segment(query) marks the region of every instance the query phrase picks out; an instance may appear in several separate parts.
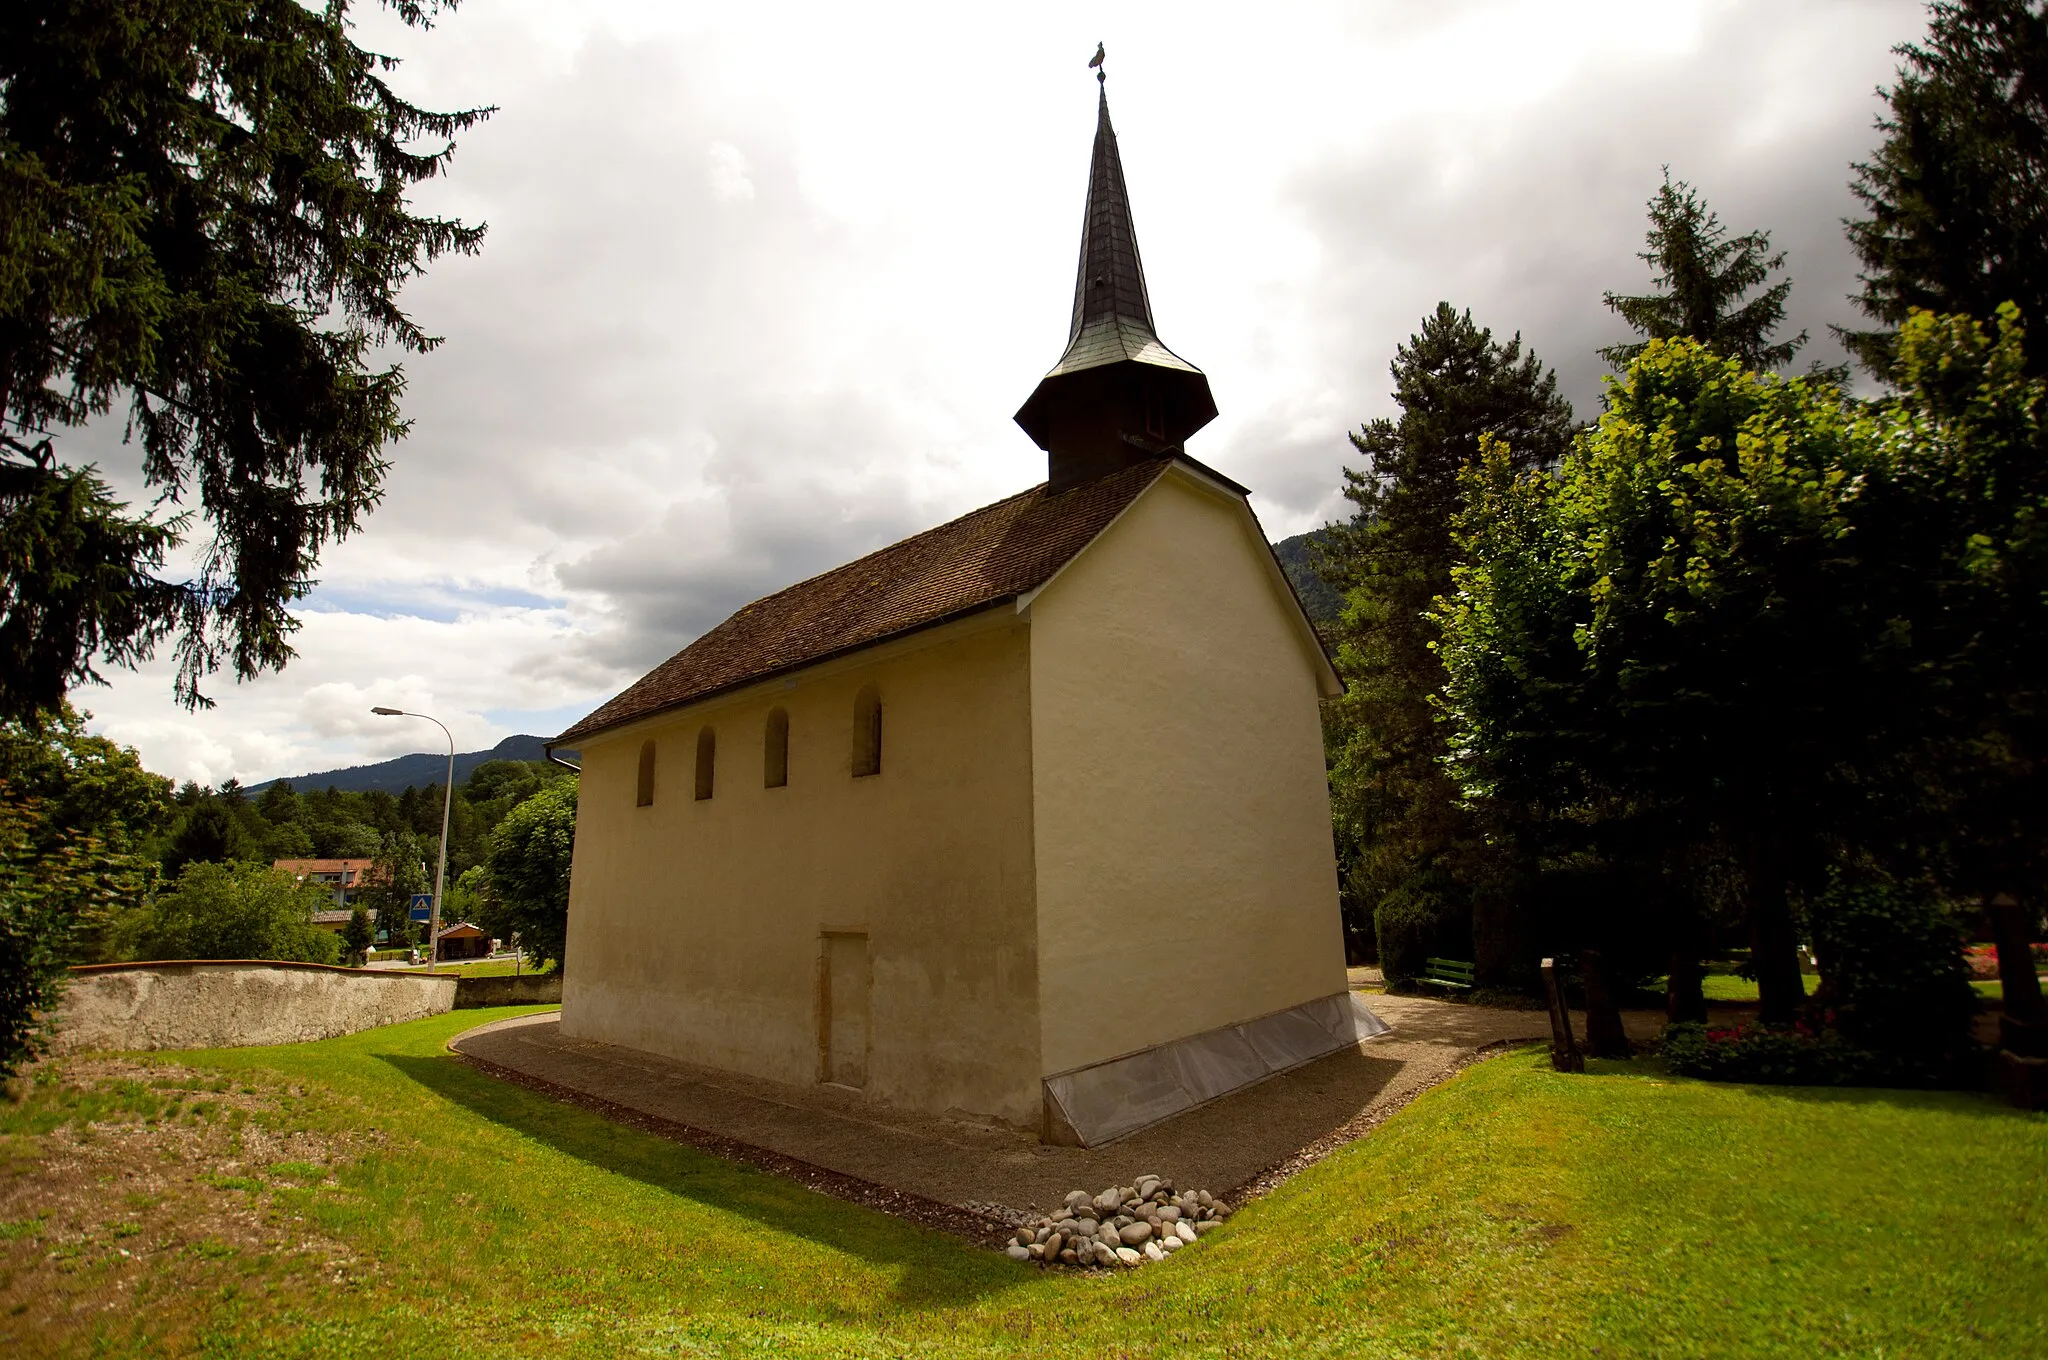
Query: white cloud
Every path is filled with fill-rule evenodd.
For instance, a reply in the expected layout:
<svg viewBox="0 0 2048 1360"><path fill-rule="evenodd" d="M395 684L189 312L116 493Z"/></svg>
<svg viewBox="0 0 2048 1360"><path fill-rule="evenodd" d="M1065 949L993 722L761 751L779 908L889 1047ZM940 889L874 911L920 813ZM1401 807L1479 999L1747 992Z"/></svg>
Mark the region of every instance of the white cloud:
<svg viewBox="0 0 2048 1360"><path fill-rule="evenodd" d="M713 200L723 204L750 202L756 197L746 157L735 145L720 141L712 144L709 150L708 184Z"/></svg>
<svg viewBox="0 0 2048 1360"><path fill-rule="evenodd" d="M1190 450L1253 487L1269 532L1296 533L1335 513L1347 429L1388 410L1386 362L1439 297L1534 345L1585 412L1598 398L1597 346L1619 335L1599 293L1641 287L1642 206L1667 162L1738 229L1766 226L1792 255L1794 328L1846 319L1855 266L1840 236L1849 161L1871 148L1872 91L1925 20L1918 0L1606 0L1212 6L871 7L504 1L461 9L420 35L366 10L366 33L406 58L398 86L429 105L499 104L420 204L491 224L480 257L439 261L404 300L444 347L406 361L412 436L394 449L385 498L363 533L327 554L290 669L245 686L216 682L217 710L182 715L162 663L80 696L102 727L178 777L251 780L434 747L432 728L367 715L374 702L434 712L469 750L515 731L558 731L741 602L1037 481L1043 458L1009 419L1064 342L1095 97L1084 61L1100 38L1151 289L1166 342L1209 372L1223 415ZM122 486L134 486L134 453L103 427L84 440Z"/></svg>

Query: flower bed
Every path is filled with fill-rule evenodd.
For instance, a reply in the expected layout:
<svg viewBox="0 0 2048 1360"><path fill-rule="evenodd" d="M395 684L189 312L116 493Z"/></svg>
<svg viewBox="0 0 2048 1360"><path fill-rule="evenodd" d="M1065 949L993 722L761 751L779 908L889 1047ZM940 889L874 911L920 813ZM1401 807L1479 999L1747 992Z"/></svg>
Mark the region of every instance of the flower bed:
<svg viewBox="0 0 2048 1360"><path fill-rule="evenodd" d="M1817 1028L1803 1020L1790 1027L1773 1027L1752 1023L1722 1026L1688 1023L1668 1025L1659 1048L1672 1071L1711 1080L1795 1085L1941 1086L1954 1084L1965 1066L1959 1056L1924 1053L1883 1053L1851 1045L1830 1027Z"/></svg>

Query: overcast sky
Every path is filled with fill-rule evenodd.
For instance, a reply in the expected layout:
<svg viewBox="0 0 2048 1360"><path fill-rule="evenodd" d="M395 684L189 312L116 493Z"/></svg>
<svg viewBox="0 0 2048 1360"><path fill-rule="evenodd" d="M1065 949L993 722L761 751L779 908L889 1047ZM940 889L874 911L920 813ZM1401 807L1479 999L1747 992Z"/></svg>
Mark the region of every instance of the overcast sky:
<svg viewBox="0 0 2048 1360"><path fill-rule="evenodd" d="M1009 419L1066 340L1096 93L1085 59L1106 42L1111 103L1162 339L1208 373L1222 414L1188 450L1254 489L1256 509L1276 540L1335 517L1348 429L1389 410L1387 363L1439 298L1537 349L1584 417L1597 414L1602 366L1593 350L1625 335L1601 292L1646 290L1643 207L1667 163L1737 230L1765 227L1789 254L1791 327L1817 336L1804 357L1837 358L1826 323L1854 321L1855 262L1841 236L1851 161L1868 155L1894 45L1924 31L1924 7L1902 0L1440 0L1311 5L814 6L473 0L422 36L368 14L366 38L406 59L396 85L429 107L495 103L501 112L461 140L451 176L419 193L421 206L490 225L480 257L440 261L403 299L443 348L407 362L412 435L395 448L384 501L363 532L326 556L288 670L247 685L216 679L216 709L190 716L172 703L168 660L75 697L154 768L182 779L254 781L431 748L429 726L368 715L376 702L435 713L469 750L516 732L556 733L744 602L1043 479L1043 456ZM134 453L108 443L102 466L127 487Z"/></svg>

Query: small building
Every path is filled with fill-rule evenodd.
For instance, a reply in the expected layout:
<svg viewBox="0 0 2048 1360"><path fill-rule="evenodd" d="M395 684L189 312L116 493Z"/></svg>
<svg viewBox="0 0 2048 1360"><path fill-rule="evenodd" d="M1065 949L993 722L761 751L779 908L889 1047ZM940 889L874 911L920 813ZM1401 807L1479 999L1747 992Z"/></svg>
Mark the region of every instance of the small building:
<svg viewBox="0 0 2048 1360"><path fill-rule="evenodd" d="M290 872L300 881L313 881L332 888L335 896L335 909L346 913L365 889L381 882L375 861L369 858L346 858L316 859L281 859L273 861L273 868Z"/></svg>
<svg viewBox="0 0 2048 1360"><path fill-rule="evenodd" d="M1015 418L1048 457L1042 484L745 606L554 740L582 751L561 1026L564 1033L790 1083L827 1083L879 1104L1033 1127L1048 1141L1097 1145L1386 1028L1347 991L1319 707L1342 686L1238 482L1189 457L1183 443L1217 414L1205 375L1162 345L1155 331L1106 98L1099 107L1069 345Z"/></svg>
<svg viewBox="0 0 2048 1360"><path fill-rule="evenodd" d="M486 958L492 953L493 940L480 928L471 923L463 922L442 929L436 938L435 959L440 962Z"/></svg>

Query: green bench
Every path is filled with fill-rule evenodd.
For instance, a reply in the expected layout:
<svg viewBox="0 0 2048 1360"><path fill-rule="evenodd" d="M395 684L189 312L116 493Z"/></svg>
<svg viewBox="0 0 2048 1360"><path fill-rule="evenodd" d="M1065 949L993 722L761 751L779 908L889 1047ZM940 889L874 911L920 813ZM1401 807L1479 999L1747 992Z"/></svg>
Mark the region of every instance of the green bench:
<svg viewBox="0 0 2048 1360"><path fill-rule="evenodd" d="M1473 963L1433 957L1426 959L1426 965L1418 981L1452 990L1469 990L1474 986L1475 972Z"/></svg>

